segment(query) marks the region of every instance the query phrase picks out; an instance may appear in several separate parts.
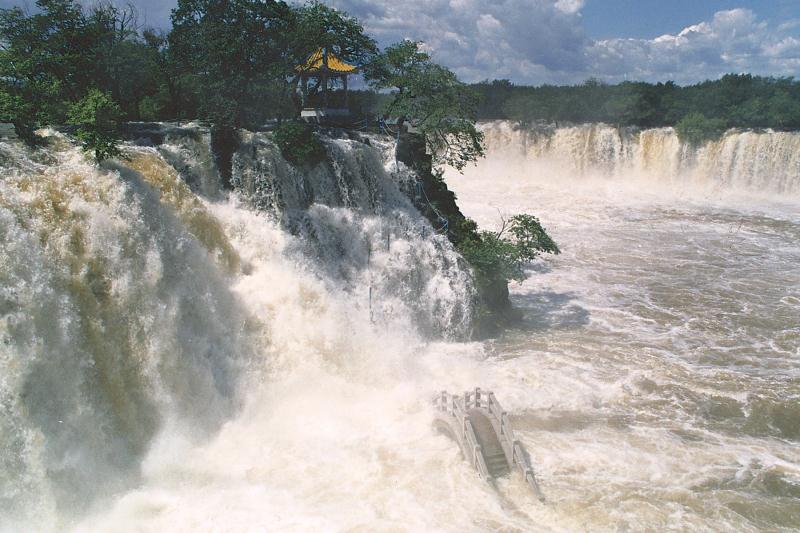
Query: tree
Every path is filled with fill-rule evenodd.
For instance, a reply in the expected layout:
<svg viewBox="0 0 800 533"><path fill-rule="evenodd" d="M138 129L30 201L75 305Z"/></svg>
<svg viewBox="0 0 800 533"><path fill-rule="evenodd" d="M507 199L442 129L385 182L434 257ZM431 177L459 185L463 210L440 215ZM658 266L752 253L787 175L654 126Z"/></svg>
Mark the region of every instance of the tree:
<svg viewBox="0 0 800 533"><path fill-rule="evenodd" d="M364 28L358 20L344 12L329 7L315 0L297 9L296 29L293 33L293 56L295 65L305 64L309 57L318 50L322 49L348 63L360 67L372 61L378 50L376 42L364 32ZM307 89L309 97L317 94L323 86L321 82ZM296 74L288 87L296 88L301 77ZM337 83L335 77L330 82Z"/></svg>
<svg viewBox="0 0 800 533"><path fill-rule="evenodd" d="M767 106L768 110L767 115L770 125L781 129L800 128L800 98L793 98L786 90L778 90L768 102Z"/></svg>
<svg viewBox="0 0 800 533"><path fill-rule="evenodd" d="M21 96L12 94L0 88L0 122L12 123L18 136L28 143L35 143L35 137L34 132L35 126L35 114L32 108Z"/></svg>
<svg viewBox="0 0 800 533"><path fill-rule="evenodd" d="M482 231L461 243L460 250L476 271L480 282L487 283L499 279L505 284L512 280L523 281L527 278L524 267L542 253L559 254L560 250L534 215L518 214L507 220L503 220L501 228L498 232Z"/></svg>
<svg viewBox="0 0 800 533"><path fill-rule="evenodd" d="M379 90L394 89L385 109L387 114L408 119L421 134L436 164L449 165L459 170L484 155L483 134L475 127L477 98L474 92L464 84L449 70L432 62L427 54L420 50L420 43L412 41L403 41L387 48L366 68L366 76L371 86Z"/></svg>
<svg viewBox="0 0 800 533"><path fill-rule="evenodd" d="M147 47L149 57L153 64L153 69L155 90L150 94L145 95L142 99L139 112L144 120L157 120L165 118L174 119L180 117L193 117L196 103L191 100L192 91L185 88L178 66L169 47L168 34L152 29L146 29L142 34L143 43Z"/></svg>
<svg viewBox="0 0 800 533"><path fill-rule="evenodd" d="M690 113L684 117L676 124L675 129L680 140L685 143L695 146L699 146L711 140L715 140L722 136L725 130L725 121L720 119L708 118L701 113Z"/></svg>
<svg viewBox="0 0 800 533"><path fill-rule="evenodd" d="M549 237L537 218L530 215L521 214L504 221L499 232L478 231L474 221L466 219L461 223L460 233L462 237L456 246L472 268L479 295L478 305L476 310L478 328L484 332L495 331L499 325L515 319L518 315L513 311L508 296L508 283L513 280L522 282L527 276L525 269L528 264L542 253L560 254L560 250L553 240Z"/></svg>
<svg viewBox="0 0 800 533"><path fill-rule="evenodd" d="M194 78L193 84L199 92L199 112L220 128L259 125L268 113L270 103L264 99L265 88L270 87L278 80L285 80L292 67L291 35L296 26L296 11L284 2L272 0L180 0L172 15L173 29L169 36L169 42L174 58L188 76Z"/></svg>
<svg viewBox="0 0 800 533"><path fill-rule="evenodd" d="M121 103L124 118L139 119L142 100L158 90L156 81L160 76L157 56L139 35L134 8L119 9L108 3L99 3L87 12L75 0L37 0L38 11L28 16L20 8L0 9L0 91L9 96L4 100L19 102L13 121L22 137L32 141L32 130L39 124L61 124L68 120L71 106L85 97L93 88L108 94L115 101Z"/></svg>
<svg viewBox="0 0 800 533"><path fill-rule="evenodd" d="M35 3L41 12L27 17L20 8L0 9L0 40L2 47L0 58L0 78L6 92L21 98L35 109L35 122L61 122L66 116L67 102L76 100L84 95L92 79L97 77L99 45L96 28L92 27L79 6L70 0L39 0Z"/></svg>
<svg viewBox="0 0 800 533"><path fill-rule="evenodd" d="M542 120L548 122L552 121L556 111L552 101L543 91L537 91L535 94L530 91L518 91L505 102L502 108L506 116L523 124L529 125L538 120Z"/></svg>
<svg viewBox="0 0 800 533"><path fill-rule="evenodd" d="M306 60L310 54L320 48L326 49L343 60L357 66L362 66L370 62L378 52L377 43L366 34L360 22L346 13L327 6L318 1L312 1L297 9L294 51L296 64L300 64Z"/></svg>
<svg viewBox="0 0 800 533"><path fill-rule="evenodd" d="M473 86L480 95L478 110L479 116L491 119L502 119L509 118L505 112L504 105L509 98L515 93L515 88L511 81L503 78L502 80L484 81Z"/></svg>
<svg viewBox="0 0 800 533"><path fill-rule="evenodd" d="M94 158L98 162L120 155L120 151L118 147L118 123L121 111L118 105L109 95L94 88L82 99L69 108L69 119L71 123L77 126L76 135L82 144L84 151L93 153Z"/></svg>

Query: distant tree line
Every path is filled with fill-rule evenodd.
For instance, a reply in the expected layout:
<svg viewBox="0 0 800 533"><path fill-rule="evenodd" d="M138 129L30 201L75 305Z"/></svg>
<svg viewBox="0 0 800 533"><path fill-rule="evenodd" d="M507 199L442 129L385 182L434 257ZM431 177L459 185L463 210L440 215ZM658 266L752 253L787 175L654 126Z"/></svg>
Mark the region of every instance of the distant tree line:
<svg viewBox="0 0 800 533"><path fill-rule="evenodd" d="M772 128L778 130L800 130L800 83L792 78L763 77L746 74L728 74L717 80L704 82L688 86L680 86L672 82L663 83L627 82L611 85L592 79L575 86L558 86L546 85L535 87L514 85L506 79L477 83L472 86L481 96L477 114L482 119L506 119L528 124L537 122L560 123L602 122L620 126L636 126L644 128L674 126L678 128L685 140L698 143L729 128Z"/></svg>

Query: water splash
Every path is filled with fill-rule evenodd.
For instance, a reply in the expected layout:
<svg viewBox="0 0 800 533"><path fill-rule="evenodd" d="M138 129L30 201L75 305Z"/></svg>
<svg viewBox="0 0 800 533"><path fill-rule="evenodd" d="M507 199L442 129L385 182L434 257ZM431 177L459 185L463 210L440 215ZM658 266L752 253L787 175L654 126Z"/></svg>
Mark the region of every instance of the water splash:
<svg viewBox="0 0 800 533"><path fill-rule="evenodd" d="M381 363L385 349L407 358L423 336L461 336L469 330L472 287L469 273L445 238L418 231L426 223L399 190L379 151L359 141L327 140L331 162L305 173L289 167L264 134L254 134L236 155L236 177L243 193L221 202L198 196L187 183L189 169L172 167L159 147L126 146L126 161L93 167L67 137L49 130L47 148L29 149L14 143L0 143L0 253L0 499L1 529L61 529L91 509L92 503L136 485L162 457L206 440L257 398L267 382L312 367L321 379L339 380L338 372L370 382L387 369ZM223 191L208 184L209 198L220 198ZM172 128L170 143L186 144ZM311 191L311 197L291 193L299 188Z"/></svg>
<svg viewBox="0 0 800 533"><path fill-rule="evenodd" d="M410 311L409 319L428 336L444 335L450 338L463 338L469 335L475 291L469 269L444 236L438 235L413 206L403 190L413 178L409 170L394 163L393 151L385 147L376 148L366 139L326 139L328 160L311 168L298 168L285 161L267 133L244 133L242 145L233 159L233 183L250 204L267 213L298 237L306 255L315 258L314 268L322 276L342 284L359 297L370 301L371 321L384 321L401 309Z"/></svg>
<svg viewBox="0 0 800 533"><path fill-rule="evenodd" d="M484 124L482 128L486 135L488 149L495 154L520 158L537 165L539 172L557 176L600 177L664 185L674 188L690 187L699 190L728 190L797 197L800 193L800 132L766 132L728 131L721 139L696 148L681 144L673 128L640 130L595 124L556 128L552 127L521 128L510 122L499 121Z"/></svg>

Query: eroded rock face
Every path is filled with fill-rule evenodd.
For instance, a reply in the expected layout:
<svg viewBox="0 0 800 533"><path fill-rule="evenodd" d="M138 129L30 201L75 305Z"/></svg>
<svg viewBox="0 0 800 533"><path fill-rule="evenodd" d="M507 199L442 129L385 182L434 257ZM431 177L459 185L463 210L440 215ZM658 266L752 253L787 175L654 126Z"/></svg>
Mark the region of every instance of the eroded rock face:
<svg viewBox="0 0 800 533"><path fill-rule="evenodd" d="M419 184L407 191L414 204L436 229L441 228L451 242L458 248L462 241L469 238L477 239L477 228L462 213L456 201L456 196L447 186L446 182L434 172L431 155L427 153L423 137L418 135L404 133L399 136L397 147L397 159L413 170ZM507 282L500 278L478 280L476 284L477 291L474 304L476 309L473 332L473 337L482 338L496 335L502 328L519 320L521 315L511 304Z"/></svg>

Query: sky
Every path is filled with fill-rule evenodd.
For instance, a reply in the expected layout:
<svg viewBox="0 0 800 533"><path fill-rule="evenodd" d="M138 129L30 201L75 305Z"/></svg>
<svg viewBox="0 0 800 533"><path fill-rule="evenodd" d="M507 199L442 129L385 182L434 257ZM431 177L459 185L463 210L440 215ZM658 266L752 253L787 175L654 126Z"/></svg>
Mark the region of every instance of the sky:
<svg viewBox="0 0 800 533"><path fill-rule="evenodd" d="M434 59L455 71L463 80L471 82L486 79L509 79L517 84L578 83L590 77L612 82L626 80L664 81L671 80L685 84L716 78L728 72L781 76L800 75L800 0L326 0L327 4L350 13L360 19L368 32L384 46L405 38L423 41ZM169 28L169 12L177 0L117 0L122 4L131 3L137 7L141 21L146 25ZM33 0L0 0L0 7L33 5Z"/></svg>

